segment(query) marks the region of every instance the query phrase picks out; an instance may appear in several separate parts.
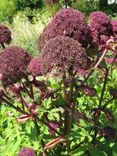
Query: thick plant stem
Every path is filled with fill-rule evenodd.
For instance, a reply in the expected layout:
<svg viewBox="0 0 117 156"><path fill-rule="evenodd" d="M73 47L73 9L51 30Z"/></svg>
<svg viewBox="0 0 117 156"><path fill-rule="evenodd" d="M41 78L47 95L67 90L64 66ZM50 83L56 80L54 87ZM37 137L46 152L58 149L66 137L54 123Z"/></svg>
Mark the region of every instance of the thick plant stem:
<svg viewBox="0 0 117 156"><path fill-rule="evenodd" d="M106 69L106 71L104 81L102 90L99 102L99 107L100 107L103 100L104 93L106 88L107 81L109 72L109 69Z"/></svg>
<svg viewBox="0 0 117 156"><path fill-rule="evenodd" d="M2 48L5 49L5 47L4 43L1 43Z"/></svg>
<svg viewBox="0 0 117 156"><path fill-rule="evenodd" d="M75 104L73 96L74 84L74 80L73 73L70 72L68 73L70 81L69 87L68 85L67 87L68 83L66 86L66 77L64 77L64 83L63 90L64 94L65 106L65 110L64 125L64 135L66 136L67 142L66 146L68 154L69 156L70 154L70 150L71 152L70 147L70 142L68 136L68 135L70 132L72 127L73 119L73 115L75 107ZM68 92L67 90L68 88Z"/></svg>
<svg viewBox="0 0 117 156"><path fill-rule="evenodd" d="M11 90L16 95L16 97L19 98L22 104L22 107L24 109L24 106L27 108L28 108L28 105L27 103L20 93L16 93L16 92L14 92L11 87ZM25 105L23 106L23 105Z"/></svg>
<svg viewBox="0 0 117 156"><path fill-rule="evenodd" d="M97 135L97 128L95 128L94 132L94 136L92 142L94 145L95 146Z"/></svg>
<svg viewBox="0 0 117 156"><path fill-rule="evenodd" d="M38 137L40 133L40 129L38 125L37 120L34 120L34 122L37 132Z"/></svg>
<svg viewBox="0 0 117 156"><path fill-rule="evenodd" d="M71 76L71 82L69 88L70 86L70 91L68 92L66 91L67 89L65 80L67 79L64 79L64 85L63 89L64 93L65 107L65 122L64 129L65 127L64 131L65 135L70 132L72 123L72 118L73 114L72 116L73 112L72 113L73 109L73 90L74 86L73 82L74 84L73 79Z"/></svg>
<svg viewBox="0 0 117 156"><path fill-rule="evenodd" d="M71 156L71 155L70 142L68 138L67 139L66 145L67 151L67 155L70 156Z"/></svg>
<svg viewBox="0 0 117 156"><path fill-rule="evenodd" d="M31 83L30 88L30 89L29 91L25 85L23 85L23 87L25 91L28 95L30 98L34 100L33 87Z"/></svg>
<svg viewBox="0 0 117 156"><path fill-rule="evenodd" d="M66 9L67 7L67 1L69 0L64 0L64 3Z"/></svg>
<svg viewBox="0 0 117 156"><path fill-rule="evenodd" d="M0 98L0 99L11 107L15 109L17 111L23 114L29 114L27 113L17 106L17 107L12 104L12 103L1 97Z"/></svg>
<svg viewBox="0 0 117 156"><path fill-rule="evenodd" d="M104 94L106 87L107 81L108 79L109 69L106 68L106 73L105 74L103 86L101 94L99 101L99 106L97 107L100 107L102 103ZM94 133L93 143L95 146L97 134L97 128L95 128Z"/></svg>
<svg viewBox="0 0 117 156"><path fill-rule="evenodd" d="M27 88L25 86L26 91L27 89L27 94L28 94L30 98L34 100L34 97L33 86L30 81L27 75L24 74L24 76L27 82L28 86L30 89L30 94Z"/></svg>
<svg viewBox="0 0 117 156"><path fill-rule="evenodd" d="M69 115L68 102L69 99L68 94L66 90L67 88L65 80L66 82L66 76L64 77L64 81L63 86L64 84L63 89L64 96L65 104L65 113L64 120L65 118L64 123L64 135L68 134L67 133L68 125Z"/></svg>
<svg viewBox="0 0 117 156"><path fill-rule="evenodd" d="M34 85L30 84L30 89L31 97L34 101L34 97L33 86Z"/></svg>

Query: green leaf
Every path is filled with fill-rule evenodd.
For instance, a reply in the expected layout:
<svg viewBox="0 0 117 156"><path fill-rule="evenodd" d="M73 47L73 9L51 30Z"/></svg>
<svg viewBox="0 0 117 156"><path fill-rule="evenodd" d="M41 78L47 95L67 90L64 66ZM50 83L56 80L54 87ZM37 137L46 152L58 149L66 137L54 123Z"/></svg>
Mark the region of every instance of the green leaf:
<svg viewBox="0 0 117 156"><path fill-rule="evenodd" d="M83 155L86 150L86 146L82 147L79 147L75 150L72 152L72 156L83 156Z"/></svg>
<svg viewBox="0 0 117 156"><path fill-rule="evenodd" d="M56 80L53 78L49 78L50 84L50 86L54 89L59 89L60 87Z"/></svg>
<svg viewBox="0 0 117 156"><path fill-rule="evenodd" d="M91 154L93 156L109 156L103 151L98 150L91 144L88 145L88 150Z"/></svg>
<svg viewBox="0 0 117 156"><path fill-rule="evenodd" d="M117 156L117 143L115 143L112 148L112 156Z"/></svg>

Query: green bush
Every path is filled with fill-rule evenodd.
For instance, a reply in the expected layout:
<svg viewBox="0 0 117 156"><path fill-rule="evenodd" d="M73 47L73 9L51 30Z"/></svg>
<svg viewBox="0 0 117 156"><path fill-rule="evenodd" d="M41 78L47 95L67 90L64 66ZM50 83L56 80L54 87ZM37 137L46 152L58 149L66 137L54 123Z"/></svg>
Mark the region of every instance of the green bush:
<svg viewBox="0 0 117 156"><path fill-rule="evenodd" d="M23 10L27 7L30 7L32 9L38 8L42 8L43 4L43 0L14 0L15 3L17 7L17 10Z"/></svg>
<svg viewBox="0 0 117 156"><path fill-rule="evenodd" d="M86 15L88 15L92 12L98 10L98 1L91 1L93 2L86 0L73 0L73 2L71 4L72 7L80 11L81 11Z"/></svg>
<svg viewBox="0 0 117 156"><path fill-rule="evenodd" d="M16 11L16 6L14 1L12 0L0 0L0 22L3 22L7 20L11 20L11 18L14 14Z"/></svg>

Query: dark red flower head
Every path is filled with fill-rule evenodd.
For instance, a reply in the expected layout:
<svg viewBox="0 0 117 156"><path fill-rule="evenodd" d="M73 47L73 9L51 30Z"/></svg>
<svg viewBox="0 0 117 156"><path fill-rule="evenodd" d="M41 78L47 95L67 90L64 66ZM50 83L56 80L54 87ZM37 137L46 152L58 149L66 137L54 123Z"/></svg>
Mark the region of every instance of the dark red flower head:
<svg viewBox="0 0 117 156"><path fill-rule="evenodd" d="M112 28L111 21L109 16L103 12L99 11L95 12L92 12L90 15L90 26L92 33L92 35L95 43L96 42L97 44L101 44L99 43L101 39L101 42L104 42L106 38L107 38L106 42L108 39L108 37L112 35L113 34L112 32Z"/></svg>
<svg viewBox="0 0 117 156"><path fill-rule="evenodd" d="M23 147L25 148L21 148L23 149L19 152L18 156L36 156L36 151L35 153L34 149L30 148Z"/></svg>
<svg viewBox="0 0 117 156"><path fill-rule="evenodd" d="M53 69L60 73L68 71L70 69L76 71L81 68L87 68L87 63L88 61L87 56L84 49L79 42L71 38L63 36L58 36L52 39L46 44L42 50L41 57L42 64L41 65L41 69L43 74L45 74L52 71L52 69Z"/></svg>
<svg viewBox="0 0 117 156"><path fill-rule="evenodd" d="M63 9L55 15L52 21L44 30L39 39L39 48L42 49L47 42L51 39L57 36L57 35L64 36L69 36L69 37L74 39L80 42L83 46L87 46L87 44L90 39L88 38L89 34L89 29L87 24L86 19L83 13L79 11L75 10L71 8L65 8Z"/></svg>
<svg viewBox="0 0 117 156"><path fill-rule="evenodd" d="M117 41L117 20L112 20L111 22L113 30L114 35Z"/></svg>
<svg viewBox="0 0 117 156"><path fill-rule="evenodd" d="M41 62L39 57L36 57L32 59L28 67L33 76L39 76L41 73L41 68L40 70Z"/></svg>
<svg viewBox="0 0 117 156"><path fill-rule="evenodd" d="M23 74L26 74L27 65L28 65L31 59L31 56L23 49L19 47L15 46L10 46L12 47L9 47L3 50L4 51L0 53L0 71L1 79L4 85L7 86L11 84L15 83L19 80L25 75Z"/></svg>
<svg viewBox="0 0 117 156"><path fill-rule="evenodd" d="M4 25L0 24L0 43L10 43L11 39L11 32L8 27L7 27Z"/></svg>

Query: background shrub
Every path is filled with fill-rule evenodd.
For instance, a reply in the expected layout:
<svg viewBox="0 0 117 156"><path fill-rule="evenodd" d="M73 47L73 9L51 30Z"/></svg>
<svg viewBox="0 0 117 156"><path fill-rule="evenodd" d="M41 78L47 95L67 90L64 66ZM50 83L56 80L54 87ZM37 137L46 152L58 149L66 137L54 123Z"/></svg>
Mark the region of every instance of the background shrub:
<svg viewBox="0 0 117 156"><path fill-rule="evenodd" d="M12 28L12 44L18 45L30 52L31 52L32 55L37 55L39 53L38 51L37 44L36 46L37 39L40 34L46 25L51 19L51 13L47 10L43 9L40 11L32 11L32 15L35 14L35 15L32 19L32 23L29 19L27 15L30 11L30 9L26 9L25 12L24 11L22 15L22 11L16 12L18 13L14 16L13 21L11 26Z"/></svg>
<svg viewBox="0 0 117 156"><path fill-rule="evenodd" d="M2 22L6 20L7 20L11 21L11 17L13 16L16 11L16 6L14 1L12 0L0 0L0 22Z"/></svg>
<svg viewBox="0 0 117 156"><path fill-rule="evenodd" d="M27 7L30 7L32 9L38 8L42 8L44 4L44 1L42 0L14 0L15 4L16 4L17 10L23 10Z"/></svg>

